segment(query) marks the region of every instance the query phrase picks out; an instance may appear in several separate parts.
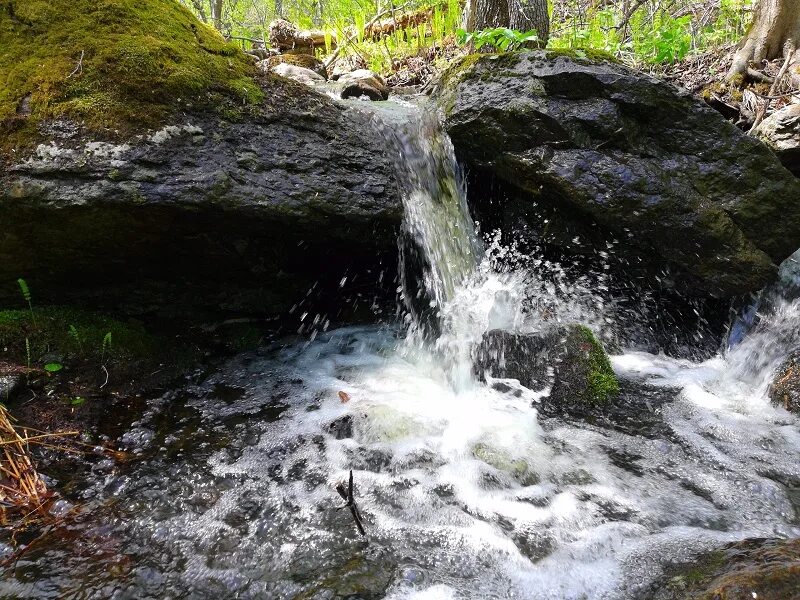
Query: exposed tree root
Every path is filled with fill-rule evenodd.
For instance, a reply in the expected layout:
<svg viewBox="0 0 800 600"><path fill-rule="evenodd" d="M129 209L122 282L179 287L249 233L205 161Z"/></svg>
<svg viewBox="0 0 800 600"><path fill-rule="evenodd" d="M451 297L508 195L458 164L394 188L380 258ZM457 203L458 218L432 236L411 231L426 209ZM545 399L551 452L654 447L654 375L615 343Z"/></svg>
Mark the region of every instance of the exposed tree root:
<svg viewBox="0 0 800 600"><path fill-rule="evenodd" d="M748 74L752 64L757 68L765 61L781 58L785 59L790 79L794 82L800 82L800 20L800 3L795 0L761 0L756 8L753 24L736 51L727 75L727 80L731 82L743 81Z"/></svg>

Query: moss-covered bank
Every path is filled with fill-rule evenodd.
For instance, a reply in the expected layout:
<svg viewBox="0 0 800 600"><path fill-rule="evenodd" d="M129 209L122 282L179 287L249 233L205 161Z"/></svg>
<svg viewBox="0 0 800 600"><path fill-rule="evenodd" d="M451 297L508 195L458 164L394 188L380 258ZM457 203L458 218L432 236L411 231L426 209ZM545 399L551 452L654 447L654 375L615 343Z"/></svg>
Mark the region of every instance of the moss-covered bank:
<svg viewBox="0 0 800 600"><path fill-rule="evenodd" d="M124 134L138 129L160 125L171 112L210 107L234 117L244 107L261 101L263 93L256 80L258 71L252 60L209 27L199 22L189 11L174 0L0 0L0 152L35 143L40 123L49 119L68 117L95 131Z"/></svg>

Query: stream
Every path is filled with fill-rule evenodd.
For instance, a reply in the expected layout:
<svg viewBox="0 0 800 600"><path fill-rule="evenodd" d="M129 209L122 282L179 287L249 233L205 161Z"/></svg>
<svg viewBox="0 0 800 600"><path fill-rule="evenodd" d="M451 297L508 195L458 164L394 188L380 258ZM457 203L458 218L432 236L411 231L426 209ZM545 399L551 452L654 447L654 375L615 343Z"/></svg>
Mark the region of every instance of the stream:
<svg viewBox="0 0 800 600"><path fill-rule="evenodd" d="M567 281L557 265L518 258L489 234L482 241L474 230L449 139L425 118L399 131L401 167L408 170L399 293L408 309L397 322L330 330L318 315L305 315L305 334L233 358L212 373L197 373L186 386L149 400L143 415L120 437L119 444L140 458L123 464L99 459L70 481L67 497L82 510L66 531L29 550L0 582L2 598L103 598L448 599L493 598L590 600L644 597L665 566L732 541L759 536L800 537L800 419L769 403L766 390L777 365L800 340L800 301L785 298L779 285L759 320L738 342L707 361L679 359L626 347L610 357L623 391L607 420L558 417L540 409L545 391L481 382L472 375L471 351L489 328L535 331L554 323L585 323L606 340L621 323L595 282ZM360 536L334 487L352 470L367 537ZM790 281L795 262L789 258L781 274Z"/></svg>

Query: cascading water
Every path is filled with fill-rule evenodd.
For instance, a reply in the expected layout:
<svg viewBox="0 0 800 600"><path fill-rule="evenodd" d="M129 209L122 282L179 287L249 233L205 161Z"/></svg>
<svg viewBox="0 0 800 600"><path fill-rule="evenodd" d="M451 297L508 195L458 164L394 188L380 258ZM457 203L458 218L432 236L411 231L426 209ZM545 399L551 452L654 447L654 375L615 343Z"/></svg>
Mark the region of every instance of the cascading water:
<svg viewBox="0 0 800 600"><path fill-rule="evenodd" d="M439 128L432 115L426 115L421 118L416 117L395 133L401 151L397 165L400 180L404 182L402 194L404 205L403 229L400 238L400 274L402 295L414 328L419 326L439 335L442 309L451 301L458 290L475 269L480 246L467 209L463 179L460 175L450 140Z"/></svg>
<svg viewBox="0 0 800 600"><path fill-rule="evenodd" d="M587 288L565 285L554 266L531 262L518 269L501 269L510 250L491 242L482 257L476 248L447 137L426 125L403 141L408 172L406 233L419 254L422 284L405 289L412 308L419 297L434 311L441 333L435 341L408 340L405 327L361 327L327 332L308 342L267 348L239 356L217 372L155 401L121 442L147 460L120 465L102 460L77 487L87 511L69 538L30 549L0 586L1 595L26 597L205 598L577 599L634 598L645 592L665 564L730 541L752 536L800 536L797 500L788 490L800 484L798 419L765 401L763 385L787 344L786 330L798 331L800 303L785 301L738 346L703 364L638 352L619 353L612 361L624 383L622 404L637 417L633 426L600 425L539 415L530 395L499 391L475 381L469 375L469 350L488 327L534 330L555 320L589 322L596 328L606 327L602 301ZM361 539L334 489L352 468L368 537Z"/></svg>

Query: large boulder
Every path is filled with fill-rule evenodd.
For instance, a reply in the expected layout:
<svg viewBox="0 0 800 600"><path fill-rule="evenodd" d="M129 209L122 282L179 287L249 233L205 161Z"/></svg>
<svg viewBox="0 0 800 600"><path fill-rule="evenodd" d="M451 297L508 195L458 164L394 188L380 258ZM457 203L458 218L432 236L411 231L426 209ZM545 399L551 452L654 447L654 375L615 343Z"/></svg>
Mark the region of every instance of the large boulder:
<svg viewBox="0 0 800 600"><path fill-rule="evenodd" d="M514 379L530 390L539 391L550 388L546 403L560 409L581 411L588 406L602 406L619 394L619 385L602 345L588 327L573 324L564 326L555 326L542 332L524 334L498 330L492 330L486 333L475 351L473 370L479 378Z"/></svg>
<svg viewBox="0 0 800 600"><path fill-rule="evenodd" d="M532 52L468 56L444 74L435 94L444 113L445 125L460 158L472 174L473 203L484 227L501 226L506 232L515 229L523 240L587 257L611 251L627 274L642 282L703 296L728 297L759 289L775 277L776 265L800 246L800 184L760 141L747 136L702 103L662 81L607 60L592 60L584 53Z"/></svg>
<svg viewBox="0 0 800 600"><path fill-rule="evenodd" d="M151 0L117 5L60 0L50 3L16 3L16 20L0 20L0 45L20 54L21 67L11 71L9 86L0 97L0 126L13 134L0 141L5 168L0 170L0 304L20 304L16 278L26 278L37 303L88 303L138 312L170 310L185 317L192 309L244 311L266 315L282 314L298 304L298 317L307 310L308 294L322 296L335 306L351 284L373 287L384 269L396 265L396 235L403 213L390 149L370 118L292 81L264 74L249 59L171 0ZM29 69L28 53L43 48L60 69ZM80 38L85 11L97 26ZM124 61L134 51L140 52L136 70ZM72 48L87 50L79 68ZM161 95L161 85L175 85L172 96Z"/></svg>
<svg viewBox="0 0 800 600"><path fill-rule="evenodd" d="M776 111L759 124L755 134L773 150L785 166L800 178L800 104L793 104Z"/></svg>

